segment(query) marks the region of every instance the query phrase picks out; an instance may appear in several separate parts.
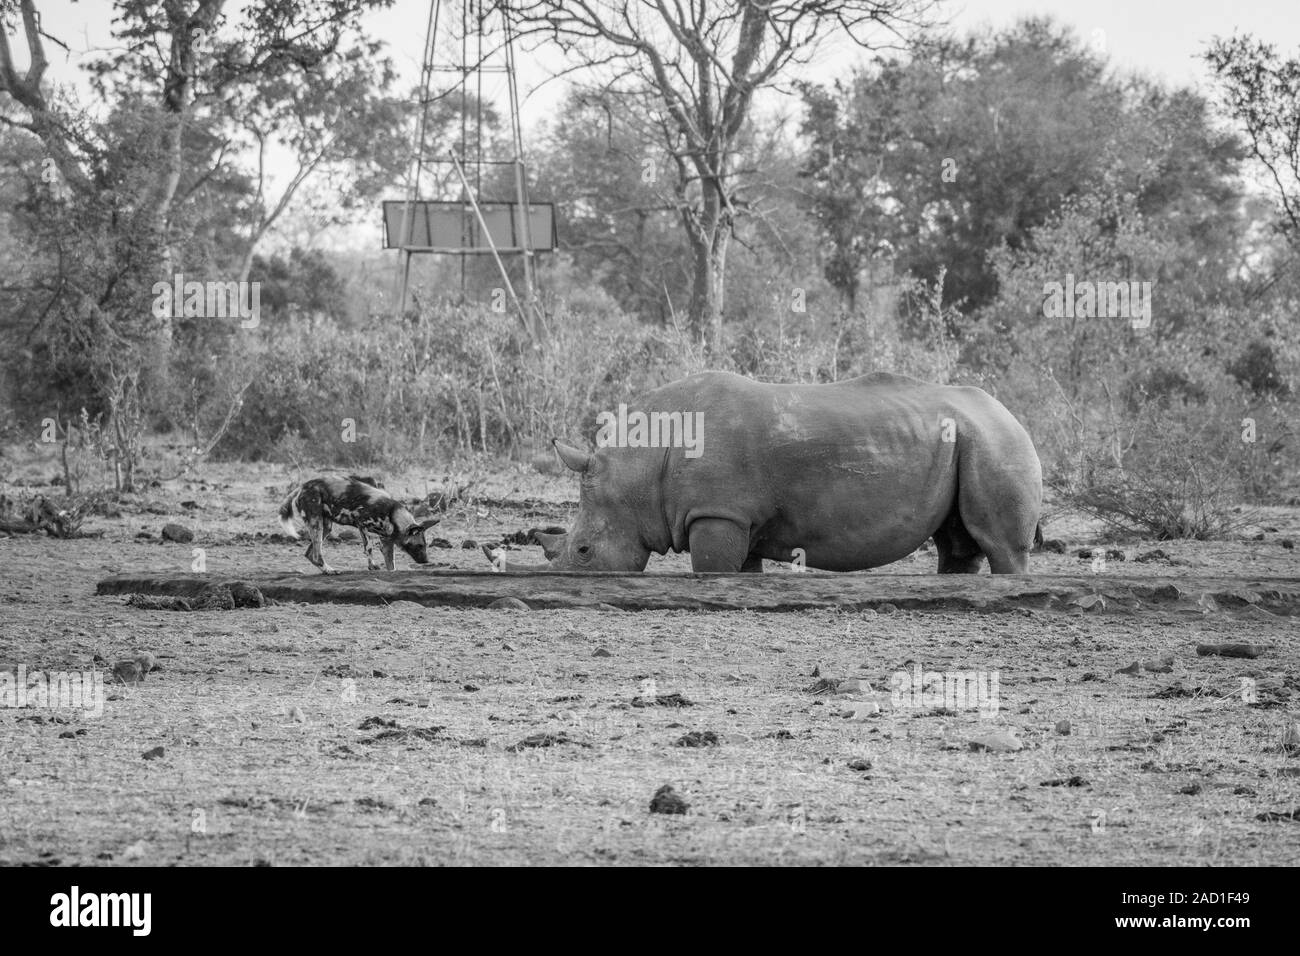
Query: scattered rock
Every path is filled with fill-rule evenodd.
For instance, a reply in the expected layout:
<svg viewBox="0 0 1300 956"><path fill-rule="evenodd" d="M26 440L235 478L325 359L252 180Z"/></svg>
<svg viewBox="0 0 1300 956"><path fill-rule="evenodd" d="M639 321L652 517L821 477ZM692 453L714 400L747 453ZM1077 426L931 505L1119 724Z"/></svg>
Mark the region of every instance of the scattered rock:
<svg viewBox="0 0 1300 956"><path fill-rule="evenodd" d="M1072 726L1070 721L1064 719L1057 722L1055 726L1055 732L1060 735L1070 735L1072 731Z"/></svg>
<svg viewBox="0 0 1300 956"><path fill-rule="evenodd" d="M184 526L176 523L167 523L162 530L161 534L162 540L180 543L189 543L193 541L194 535L192 531Z"/></svg>
<svg viewBox="0 0 1300 956"><path fill-rule="evenodd" d="M649 698L637 697L632 700L631 705L640 708L656 706L663 707L678 708L694 706L694 703L677 692L665 695L657 695Z"/></svg>
<svg viewBox="0 0 1300 956"><path fill-rule="evenodd" d="M1227 643L1223 644L1197 644L1197 652L1198 656L1215 656L1253 659L1264 655L1272 649L1271 645L1237 643Z"/></svg>
<svg viewBox="0 0 1300 956"><path fill-rule="evenodd" d="M1256 815L1255 819L1268 822L1278 822L1283 821L1300 822L1300 808L1289 811L1268 811Z"/></svg>
<svg viewBox="0 0 1300 956"><path fill-rule="evenodd" d="M820 677L817 681L805 688L803 692L815 695L835 694L841 682L840 678Z"/></svg>
<svg viewBox="0 0 1300 956"><path fill-rule="evenodd" d="M384 729L374 736L366 738L360 738L357 743L370 745L385 741L400 742L412 740L420 740L428 742L439 740L441 731L446 728L440 724L423 728L409 728L399 727ZM341 755L336 752L336 756Z"/></svg>
<svg viewBox="0 0 1300 956"><path fill-rule="evenodd" d="M1294 550L1294 544L1293 540L1288 538L1289 539L1281 539L1279 543L1280 543L1281 547L1288 550Z"/></svg>
<svg viewBox="0 0 1300 956"><path fill-rule="evenodd" d="M460 546L462 550L474 550L479 547L478 543L472 539L465 539Z"/></svg>
<svg viewBox="0 0 1300 956"><path fill-rule="evenodd" d="M872 765L871 761L863 758L857 758L848 762L847 766L852 770L860 772L865 772L872 769Z"/></svg>
<svg viewBox="0 0 1300 956"><path fill-rule="evenodd" d="M368 672L362 671L350 663L339 663L337 664L331 664L322 669L322 676L344 679L349 678L356 679L370 676Z"/></svg>
<svg viewBox="0 0 1300 956"><path fill-rule="evenodd" d="M299 723L306 723L306 718L305 714L300 707L295 705L288 709L288 717L293 721Z"/></svg>
<svg viewBox="0 0 1300 956"><path fill-rule="evenodd" d="M839 713L842 718L861 721L866 720L879 715L881 711L880 705L873 700L857 705L850 709Z"/></svg>
<svg viewBox="0 0 1300 956"><path fill-rule="evenodd" d="M686 814L690 805L676 793L672 785L667 784L660 787L655 793L649 805L649 812L658 814L681 815Z"/></svg>
<svg viewBox="0 0 1300 956"><path fill-rule="evenodd" d="M1142 663L1136 660L1129 665L1123 668L1118 669L1115 673L1125 674L1131 676L1139 676L1142 672Z"/></svg>
<svg viewBox="0 0 1300 956"><path fill-rule="evenodd" d="M1039 786L1050 787L1062 786L1071 787L1083 787L1090 786L1090 782L1086 778L1076 775L1066 778L1055 778L1040 782Z"/></svg>
<svg viewBox="0 0 1300 956"><path fill-rule="evenodd" d="M876 606L876 611L880 614L888 614L896 612L900 609L894 604L889 602L886 602Z"/></svg>
<svg viewBox="0 0 1300 956"><path fill-rule="evenodd" d="M190 601L189 610L234 610L236 605L231 587L224 585L208 585L197 597ZM184 597L177 600L184 601Z"/></svg>
<svg viewBox="0 0 1300 956"><path fill-rule="evenodd" d="M1250 619L1274 622L1278 621L1279 615L1276 614L1256 605L1252 605L1244 612L1243 616Z"/></svg>
<svg viewBox="0 0 1300 956"><path fill-rule="evenodd" d="M526 749L550 747L565 744L573 744L585 747L590 745L572 739L563 731L556 733L543 732L528 736L517 743L506 748L509 752L519 752Z"/></svg>
<svg viewBox="0 0 1300 956"><path fill-rule="evenodd" d="M1167 561L1171 560L1169 555L1161 549L1157 548L1137 555L1134 559L1135 563L1147 563L1157 561Z"/></svg>
<svg viewBox="0 0 1300 956"><path fill-rule="evenodd" d="M1105 598L1101 595L1097 594L1087 594L1074 598L1067 603L1073 606L1077 606L1086 611L1095 609L1098 610L1105 610L1106 606Z"/></svg>
<svg viewBox="0 0 1300 956"><path fill-rule="evenodd" d="M673 746L694 748L712 746L716 746L720 743L717 734L711 731L691 731L675 741Z"/></svg>
<svg viewBox="0 0 1300 956"><path fill-rule="evenodd" d="M158 746L141 753L144 760L152 760L162 758L165 754L165 748L162 746Z"/></svg>
<svg viewBox="0 0 1300 956"><path fill-rule="evenodd" d="M239 608L250 607L261 608L266 606L266 599L258 587L242 582L232 582L228 587L235 607Z"/></svg>
<svg viewBox="0 0 1300 956"><path fill-rule="evenodd" d="M517 598L511 597L503 597L493 601L487 605L488 609L515 610L528 611L532 609L523 601Z"/></svg>
<svg viewBox="0 0 1300 956"><path fill-rule="evenodd" d="M592 657L601 658L608 658L613 656L611 652L603 647L599 647L593 652Z"/></svg>
<svg viewBox="0 0 1300 956"><path fill-rule="evenodd" d="M1262 601L1261 595L1257 592L1244 588L1235 588L1229 591L1217 593L1217 601L1224 606L1240 608L1257 605Z"/></svg>
<svg viewBox="0 0 1300 956"><path fill-rule="evenodd" d="M1180 600L1187 596L1187 592L1176 584L1172 583L1165 583L1153 589L1151 594L1154 599L1164 601L1175 601Z"/></svg>
<svg viewBox="0 0 1300 956"><path fill-rule="evenodd" d="M1014 752L1022 750L1024 745L1012 732L1007 731L982 735L969 741L969 746L972 751L1005 752Z"/></svg>

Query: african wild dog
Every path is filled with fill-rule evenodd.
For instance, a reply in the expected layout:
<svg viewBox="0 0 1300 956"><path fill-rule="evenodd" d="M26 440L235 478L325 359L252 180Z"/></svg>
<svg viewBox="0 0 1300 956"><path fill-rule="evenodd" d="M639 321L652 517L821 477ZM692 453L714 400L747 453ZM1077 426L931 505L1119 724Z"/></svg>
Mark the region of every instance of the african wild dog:
<svg viewBox="0 0 1300 956"><path fill-rule="evenodd" d="M337 573L323 559L322 544L333 523L355 527L359 531L370 571L379 569L374 561L368 532L379 538L387 570L394 570L393 554L395 546L400 546L418 565L428 562L425 529L439 522L439 518L426 518L418 522L407 507L380 489L372 479L350 475L344 478L329 476L313 479L291 490L279 511L281 525L295 538L299 524L307 529L310 543L306 553L308 560L326 573Z"/></svg>

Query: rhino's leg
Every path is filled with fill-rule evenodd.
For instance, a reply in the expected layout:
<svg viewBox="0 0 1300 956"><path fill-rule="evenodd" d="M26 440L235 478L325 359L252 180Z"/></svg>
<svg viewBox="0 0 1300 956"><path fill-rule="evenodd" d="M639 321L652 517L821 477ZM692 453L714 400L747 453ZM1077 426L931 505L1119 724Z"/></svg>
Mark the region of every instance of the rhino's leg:
<svg viewBox="0 0 1300 956"><path fill-rule="evenodd" d="M693 570L697 572L734 572L744 570L750 554L750 544L748 531L730 520L711 518L700 518L691 523L688 534L688 546L691 556Z"/></svg>
<svg viewBox="0 0 1300 956"><path fill-rule="evenodd" d="M970 462L963 462L958 495L958 506L962 523L988 559L993 574L1026 574L1041 506L1041 485L1037 461L1016 463L1015 455L1007 455L1004 460L992 461L992 456L973 453Z"/></svg>
<svg viewBox="0 0 1300 956"><path fill-rule="evenodd" d="M955 508L953 512L933 535L938 555L938 574L958 573L973 574L979 572L984 555L979 545L966 528Z"/></svg>

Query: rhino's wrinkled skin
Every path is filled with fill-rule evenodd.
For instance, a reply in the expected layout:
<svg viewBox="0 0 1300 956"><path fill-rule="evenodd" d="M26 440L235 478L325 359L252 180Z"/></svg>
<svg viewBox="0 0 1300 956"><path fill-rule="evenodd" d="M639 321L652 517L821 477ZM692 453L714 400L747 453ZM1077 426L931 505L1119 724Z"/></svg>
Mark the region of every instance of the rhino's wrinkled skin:
<svg viewBox="0 0 1300 956"><path fill-rule="evenodd" d="M827 385L763 384L730 373L706 372L663 386L628 407L644 411L703 413L703 453L691 459L679 448L604 447L592 453L555 441L563 462L581 475L580 510L570 533L544 541L549 565L521 569L564 571L642 571L651 553L690 551L695 571L760 571L762 558L801 562L810 568L847 572L881 566L908 556L933 535L941 573L975 573L986 556L994 573L1023 573L1036 538L1041 504L1041 468L1029 434L1001 404L979 388L934 386L903 376L879 373Z"/></svg>

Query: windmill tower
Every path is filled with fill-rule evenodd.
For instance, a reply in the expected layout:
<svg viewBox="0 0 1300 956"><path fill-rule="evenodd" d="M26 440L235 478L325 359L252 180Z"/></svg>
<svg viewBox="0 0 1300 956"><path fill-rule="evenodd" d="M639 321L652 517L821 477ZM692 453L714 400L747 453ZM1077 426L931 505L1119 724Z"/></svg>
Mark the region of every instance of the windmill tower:
<svg viewBox="0 0 1300 956"><path fill-rule="evenodd" d="M464 0L458 3L431 0L420 80L420 115L415 130L406 199L383 202L384 247L399 250L395 295L396 319L404 315L409 292L413 257L420 254L460 256L462 296L466 285L466 262L470 256L490 256L501 282L501 308L507 298L536 349L545 340L545 323L536 292L536 255L556 248L554 206L530 202L521 127L509 3L504 0ZM490 155L485 145L484 86L495 80L498 87L502 78L509 131L508 155ZM459 113L459 137L453 141L431 142L430 108L448 100ZM512 175L507 197L483 198L484 173L509 166ZM519 262L517 285L507 263ZM501 177L488 178L500 188Z"/></svg>

